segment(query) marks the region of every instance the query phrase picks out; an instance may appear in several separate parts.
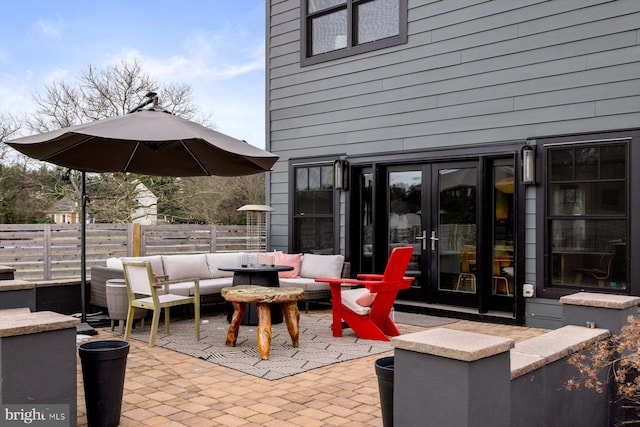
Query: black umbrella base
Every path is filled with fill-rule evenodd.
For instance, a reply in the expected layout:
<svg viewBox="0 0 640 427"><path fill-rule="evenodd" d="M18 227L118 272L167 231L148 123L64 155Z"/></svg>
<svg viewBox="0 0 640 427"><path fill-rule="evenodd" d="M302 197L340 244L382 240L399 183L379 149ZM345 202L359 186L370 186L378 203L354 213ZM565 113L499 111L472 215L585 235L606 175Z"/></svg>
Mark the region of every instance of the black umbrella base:
<svg viewBox="0 0 640 427"><path fill-rule="evenodd" d="M97 330L95 329L87 323L82 323L76 327L76 331L78 335L82 334L83 335L91 335L89 336L97 335Z"/></svg>

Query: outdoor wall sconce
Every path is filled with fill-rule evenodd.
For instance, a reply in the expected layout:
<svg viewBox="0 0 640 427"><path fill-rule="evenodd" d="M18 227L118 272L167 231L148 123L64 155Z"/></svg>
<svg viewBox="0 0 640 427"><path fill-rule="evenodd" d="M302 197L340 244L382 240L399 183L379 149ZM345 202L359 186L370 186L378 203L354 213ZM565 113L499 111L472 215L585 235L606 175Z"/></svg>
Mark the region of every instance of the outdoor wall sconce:
<svg viewBox="0 0 640 427"><path fill-rule="evenodd" d="M525 146L521 149L521 178L523 184L535 184L535 148L527 142Z"/></svg>
<svg viewBox="0 0 640 427"><path fill-rule="evenodd" d="M333 169L333 181L335 190L344 191L348 190L348 162L344 159L339 159L334 162Z"/></svg>

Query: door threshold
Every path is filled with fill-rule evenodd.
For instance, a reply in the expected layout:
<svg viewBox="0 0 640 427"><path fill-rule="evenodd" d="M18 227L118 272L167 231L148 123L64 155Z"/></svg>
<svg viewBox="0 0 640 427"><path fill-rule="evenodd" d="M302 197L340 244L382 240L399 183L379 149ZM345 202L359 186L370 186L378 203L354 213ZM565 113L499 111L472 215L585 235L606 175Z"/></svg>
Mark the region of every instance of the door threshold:
<svg viewBox="0 0 640 427"><path fill-rule="evenodd" d="M490 311L486 313L479 313L477 308L473 308L460 306L439 304L434 304L418 301L400 299L396 299L394 305L394 309L400 312L404 312L430 315L482 322L503 324L516 325L524 324L524 322L518 322L512 313L503 311Z"/></svg>

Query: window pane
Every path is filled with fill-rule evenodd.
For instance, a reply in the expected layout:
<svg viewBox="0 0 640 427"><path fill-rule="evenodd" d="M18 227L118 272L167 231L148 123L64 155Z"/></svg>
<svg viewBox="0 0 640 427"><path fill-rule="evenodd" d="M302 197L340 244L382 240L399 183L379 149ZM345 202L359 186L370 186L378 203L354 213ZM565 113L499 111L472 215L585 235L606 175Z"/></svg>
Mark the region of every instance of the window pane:
<svg viewBox="0 0 640 427"><path fill-rule="evenodd" d="M299 252L322 254L334 254L333 243L333 221L329 218L297 218L295 224L298 247L295 249Z"/></svg>
<svg viewBox="0 0 640 427"><path fill-rule="evenodd" d="M358 36L357 40L357 44L361 44L397 35L399 34L399 0L375 0L362 4L357 7L357 32Z"/></svg>
<svg viewBox="0 0 640 427"><path fill-rule="evenodd" d="M346 0L308 0L308 13L312 13L326 9L338 5L342 4L346 4Z"/></svg>
<svg viewBox="0 0 640 427"><path fill-rule="evenodd" d="M319 191L314 193L314 214L331 214L333 211L333 191Z"/></svg>
<svg viewBox="0 0 640 427"><path fill-rule="evenodd" d="M296 171L296 178L295 187L296 191L300 191L307 190L308 188L308 169L306 168L297 168Z"/></svg>
<svg viewBox="0 0 640 427"><path fill-rule="evenodd" d="M551 181L560 181L573 180L573 149L558 149L558 150L549 150L549 175Z"/></svg>
<svg viewBox="0 0 640 427"><path fill-rule="evenodd" d="M311 19L311 33L312 40L311 51L312 55L323 53L347 47L347 9L339 11Z"/></svg>
<svg viewBox="0 0 640 427"><path fill-rule="evenodd" d="M553 184L549 185L549 215L626 215L626 198L625 181L612 182L602 181L601 182L572 184Z"/></svg>
<svg viewBox="0 0 640 427"><path fill-rule="evenodd" d="M598 147L589 147L585 148L580 148L575 150L575 160L576 158L575 167L576 173L575 180L593 179L597 179L599 175L599 170L598 166L599 162L599 153L600 151Z"/></svg>
<svg viewBox="0 0 640 427"><path fill-rule="evenodd" d="M320 189L320 168L318 167L312 167L308 169L309 171L309 190L316 190Z"/></svg>
<svg viewBox="0 0 640 427"><path fill-rule="evenodd" d="M559 285L577 285L583 287L590 287L624 289L627 285L626 281L627 273L626 220L555 220L551 222L552 244L552 256L551 261L552 283Z"/></svg>
<svg viewBox="0 0 640 427"><path fill-rule="evenodd" d="M626 176L626 147L623 145L616 145L612 146L606 146L601 148L600 161L601 179L624 179Z"/></svg>
<svg viewBox="0 0 640 427"><path fill-rule="evenodd" d="M321 188L325 190L334 188L333 187L333 167L331 166L323 166L321 169Z"/></svg>

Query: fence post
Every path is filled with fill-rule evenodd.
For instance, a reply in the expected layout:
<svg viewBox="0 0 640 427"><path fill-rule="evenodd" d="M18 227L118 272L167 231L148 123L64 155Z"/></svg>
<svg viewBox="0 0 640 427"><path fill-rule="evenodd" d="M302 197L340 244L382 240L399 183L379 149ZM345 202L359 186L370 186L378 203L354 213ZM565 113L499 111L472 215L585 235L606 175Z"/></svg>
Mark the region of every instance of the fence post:
<svg viewBox="0 0 640 427"><path fill-rule="evenodd" d="M217 242L217 228L215 224L211 225L210 234L210 253L212 253L216 252Z"/></svg>
<svg viewBox="0 0 640 427"><path fill-rule="evenodd" d="M51 225L45 224L43 228L43 276L44 280L52 280L51 267L51 247L52 243L51 236Z"/></svg>
<svg viewBox="0 0 640 427"><path fill-rule="evenodd" d="M133 255L134 257L141 256L141 225L138 223L134 223L133 226Z"/></svg>

